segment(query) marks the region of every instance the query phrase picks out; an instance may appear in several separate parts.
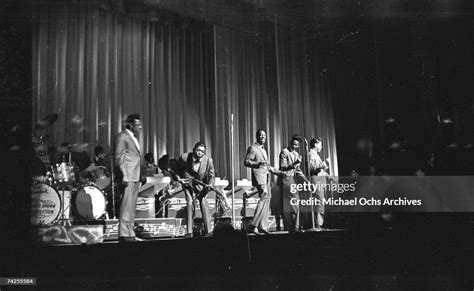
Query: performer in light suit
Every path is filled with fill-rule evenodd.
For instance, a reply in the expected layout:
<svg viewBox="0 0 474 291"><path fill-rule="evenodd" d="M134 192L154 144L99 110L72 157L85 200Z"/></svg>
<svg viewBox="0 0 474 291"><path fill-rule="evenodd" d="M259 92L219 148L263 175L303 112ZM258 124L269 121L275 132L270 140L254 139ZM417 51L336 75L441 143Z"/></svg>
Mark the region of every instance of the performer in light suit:
<svg viewBox="0 0 474 291"><path fill-rule="evenodd" d="M270 205L271 193L269 189L269 170L268 157L264 145L266 141L266 133L262 128L256 132L257 142L254 144L248 147L244 163L245 166L252 169L252 183L254 187L256 187L260 199L257 205L253 219L251 223L251 232L252 232L258 235L263 234L271 234L268 230L268 218L270 210Z"/></svg>
<svg viewBox="0 0 474 291"><path fill-rule="evenodd" d="M280 182L283 199L283 216L285 228L291 234L299 231L299 204L292 205L291 200L299 200L299 192L295 190L292 194L290 190L292 184L299 183L295 178L299 177L302 180L308 183L310 182L304 175L300 168L301 160L301 156L296 150L299 146L301 138L295 134L290 141L289 146L280 152L279 166L279 170L283 172L282 178Z"/></svg>
<svg viewBox="0 0 474 291"><path fill-rule="evenodd" d="M118 168L118 173L122 174L117 177L119 181L123 181L125 188L123 197L120 208L119 223L119 242L125 242L140 241L136 237L133 229L134 225L137 197L141 175L140 171L141 167L141 159L139 145L137 138L138 133L142 130L142 125L139 114L132 114L125 119L126 128L115 137L114 149L115 163Z"/></svg>
<svg viewBox="0 0 474 291"><path fill-rule="evenodd" d="M322 140L319 136L318 138L313 138L310 142L310 150L308 154L311 183L315 185L322 184L326 184L328 179L327 178L329 175L327 171L328 170L329 158L327 158L324 162L319 155L322 149ZM322 202L325 196L324 191L320 189L315 192L317 199L321 202L316 206L315 221L315 226L317 231L323 230L324 216L325 208Z"/></svg>

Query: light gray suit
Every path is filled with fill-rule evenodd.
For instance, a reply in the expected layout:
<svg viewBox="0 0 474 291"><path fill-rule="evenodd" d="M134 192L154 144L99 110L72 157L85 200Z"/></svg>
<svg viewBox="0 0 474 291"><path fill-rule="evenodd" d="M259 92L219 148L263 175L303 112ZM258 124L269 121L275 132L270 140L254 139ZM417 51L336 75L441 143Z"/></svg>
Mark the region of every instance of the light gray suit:
<svg viewBox="0 0 474 291"><path fill-rule="evenodd" d="M140 177L141 158L139 149L130 135L126 130L124 130L116 136L114 146L114 153L116 166L120 169L120 171L123 176L123 182L126 183L123 197L120 208L119 223L119 237L134 237L135 234L133 229L134 225L136 206Z"/></svg>
<svg viewBox="0 0 474 291"><path fill-rule="evenodd" d="M252 223L251 224L259 229L263 229L267 230L268 218L270 210L270 205L271 193L269 190L269 169L265 166L260 166L261 161L268 163L268 157L266 152L262 145L256 143L248 147L244 163L245 166L252 169L252 183L257 189L260 199L257 205Z"/></svg>

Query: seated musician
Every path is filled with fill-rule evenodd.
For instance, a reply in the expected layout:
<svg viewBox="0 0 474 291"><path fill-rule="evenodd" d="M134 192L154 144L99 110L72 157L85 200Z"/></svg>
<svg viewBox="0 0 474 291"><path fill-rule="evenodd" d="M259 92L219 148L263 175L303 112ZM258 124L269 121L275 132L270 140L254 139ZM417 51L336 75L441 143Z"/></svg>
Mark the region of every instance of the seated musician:
<svg viewBox="0 0 474 291"><path fill-rule="evenodd" d="M109 165L106 161L106 155L102 146L97 146L94 148L94 152L93 163L95 166L101 166L108 167Z"/></svg>
<svg viewBox="0 0 474 291"><path fill-rule="evenodd" d="M156 174L158 174L158 168L156 164L154 162L154 157L153 153L149 152L150 153L145 154L144 158L146 163L145 164L145 172L146 176L152 176Z"/></svg>
<svg viewBox="0 0 474 291"><path fill-rule="evenodd" d="M211 217L207 203L206 196L210 190L209 186L213 187L215 180L215 172L212 158L205 155L206 145L202 142L198 142L194 147L192 152L182 154L178 160L177 170L179 177L184 178L190 182L185 184L186 191L187 211L187 237L192 237L193 229L192 225L193 219L193 200L197 199L200 203L203 219L206 231L206 236L211 236Z"/></svg>
<svg viewBox="0 0 474 291"><path fill-rule="evenodd" d="M168 154L164 154L158 161L158 168L160 173L165 177L170 177L172 183L177 181L180 179L179 178L176 172L176 167L172 168L171 165L171 161L174 160L177 162L174 158L170 160L170 156Z"/></svg>
<svg viewBox="0 0 474 291"><path fill-rule="evenodd" d="M92 162L89 166L78 173L79 181L84 184L93 183L97 178L107 176L105 177L109 177L112 170L111 160L109 156L105 153L102 146L99 145L94 148L94 155L92 159Z"/></svg>

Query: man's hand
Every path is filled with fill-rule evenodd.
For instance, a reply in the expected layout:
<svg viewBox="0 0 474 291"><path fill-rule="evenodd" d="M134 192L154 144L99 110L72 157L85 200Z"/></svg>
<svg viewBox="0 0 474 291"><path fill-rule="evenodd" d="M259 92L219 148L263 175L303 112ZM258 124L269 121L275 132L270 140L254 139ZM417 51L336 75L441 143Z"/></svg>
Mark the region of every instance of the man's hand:
<svg viewBox="0 0 474 291"><path fill-rule="evenodd" d="M178 181L179 183L184 184L189 184L191 181L191 179L184 178L180 178Z"/></svg>
<svg viewBox="0 0 474 291"><path fill-rule="evenodd" d="M269 164L265 161L260 161L259 163L259 167L264 167L268 165Z"/></svg>

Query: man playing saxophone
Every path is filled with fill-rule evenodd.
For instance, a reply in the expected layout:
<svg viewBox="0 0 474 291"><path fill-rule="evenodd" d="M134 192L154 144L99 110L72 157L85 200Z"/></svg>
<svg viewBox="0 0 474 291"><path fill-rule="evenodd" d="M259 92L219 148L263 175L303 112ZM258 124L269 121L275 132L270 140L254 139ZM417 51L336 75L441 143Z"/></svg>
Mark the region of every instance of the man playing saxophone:
<svg viewBox="0 0 474 291"><path fill-rule="evenodd" d="M196 198L200 203L203 218L206 231L206 236L211 236L211 217L208 204L206 198L207 195L214 185L215 181L215 172L212 158L205 155L206 147L205 142L199 142L195 144L192 152L182 154L179 159L177 169L178 175L186 180L185 187L187 206L187 237L192 237L193 227L193 200ZM180 182L184 182L182 178Z"/></svg>

